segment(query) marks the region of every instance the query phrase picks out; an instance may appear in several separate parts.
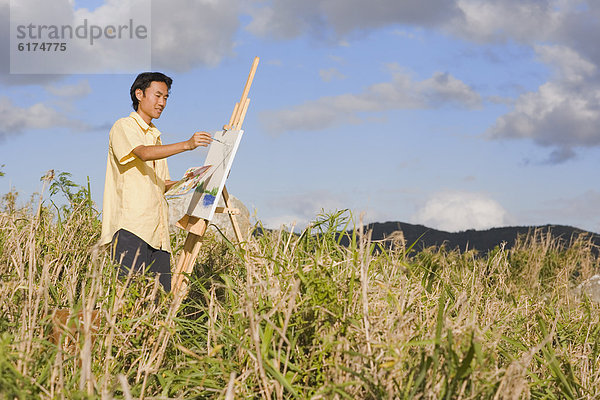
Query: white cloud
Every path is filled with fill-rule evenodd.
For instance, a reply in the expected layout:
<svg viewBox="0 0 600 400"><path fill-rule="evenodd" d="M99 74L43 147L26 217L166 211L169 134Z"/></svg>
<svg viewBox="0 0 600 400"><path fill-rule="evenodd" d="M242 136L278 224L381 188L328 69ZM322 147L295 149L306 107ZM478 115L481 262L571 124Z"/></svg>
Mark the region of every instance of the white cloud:
<svg viewBox="0 0 600 400"><path fill-rule="evenodd" d="M336 39L364 34L373 29L388 26L415 26L437 29L473 42L486 43L514 41L534 49L540 61L557 71L553 77L536 91L524 93L512 102L514 108L496 122L486 133L493 138L526 138L553 150L548 161L559 162L575 156L577 146L600 146L600 134L596 132L600 124L600 49L592 38L600 37L600 1L541 0L471 0L400 2L393 0L381 0L369 2L357 0L311 0L300 2L285 0L274 0L260 3L252 12L254 18L248 27L254 34L278 38L291 38L305 34L329 39L332 33ZM309 102L287 110L265 113L262 119L266 127L275 134L286 129L318 129L338 123L344 119L355 123L360 121L357 113L402 108L430 108L449 100L463 105L480 101L463 83L447 75L448 81L444 82L444 75L438 75L426 82L413 82L398 73L391 82L374 85L361 93L326 97ZM508 103L507 99L491 95L487 101ZM428 82L432 95L427 99L425 88ZM323 79L331 79L330 75L322 72Z"/></svg>
<svg viewBox="0 0 600 400"><path fill-rule="evenodd" d="M232 54L234 43L234 36L239 26L239 18L240 6L238 0L153 0L152 5L152 62L153 68L166 68L178 71L185 71L200 65L215 66L224 58Z"/></svg>
<svg viewBox="0 0 600 400"><path fill-rule="evenodd" d="M550 0L457 0L456 5L461 11L445 22L444 28L453 33L472 41L485 42L502 41L509 38L523 42L533 42L547 37L559 27L564 13L555 7L554 1Z"/></svg>
<svg viewBox="0 0 600 400"><path fill-rule="evenodd" d="M246 29L258 36L281 39L288 39L308 34L314 37L330 39L330 36L344 37L388 26L413 26L441 29L469 40L484 43L511 39L526 43L570 37L576 42L588 42L582 46L592 47L594 42L579 36L585 23L597 18L600 8L595 1L532 0L425 0L412 2L392 0L307 0L303 1L285 0L258 1L248 10L252 18ZM581 3L586 7L578 7Z"/></svg>
<svg viewBox="0 0 600 400"><path fill-rule="evenodd" d="M595 42L589 39L600 36L600 2L592 0L456 0L455 2L460 11L449 18L438 26L448 32L473 42L486 43L512 40L531 46L541 43L551 43L559 45L564 45L575 50L596 64L600 64L600 52Z"/></svg>
<svg viewBox="0 0 600 400"><path fill-rule="evenodd" d="M417 38L417 34L416 36L415 33L404 30L398 29L393 32L393 33L398 36L410 39L414 39Z"/></svg>
<svg viewBox="0 0 600 400"><path fill-rule="evenodd" d="M40 0L20 0L11 3L10 16L13 30L18 24L30 28L24 31L28 36L19 40L61 42L65 43L64 51L56 50L51 51L19 52L13 48L11 54L11 66L13 72L29 74L46 73L62 74L83 73L133 72L150 65L151 47L151 0L106 0L103 5L91 11L84 7L75 10L71 0L55 0L51 2ZM16 40L18 32L14 31L3 40L8 41L10 37ZM113 39L108 39L105 35L112 35ZM71 27L66 30L61 27Z"/></svg>
<svg viewBox="0 0 600 400"><path fill-rule="evenodd" d="M424 0L416 2L411 2L392 0L306 0L302 1L286 0L274 0L269 2L263 2L251 11L253 19L247 28L254 34L272 38L287 39L299 36L305 33L318 37L328 37L332 33L338 36L343 36L355 31L364 31L388 25L401 23L411 25L434 26L460 12L454 2L443 0Z"/></svg>
<svg viewBox="0 0 600 400"><path fill-rule="evenodd" d="M323 97L288 109L263 112L260 116L261 121L266 130L273 134L294 130L320 130L342 122L357 123L361 121L358 114L364 112L374 112L399 109L413 109L436 108L448 104L455 104L465 107L478 107L481 103L481 97L466 84L447 73L436 72L432 77L422 81L413 81L408 74L398 70L393 73L392 81L372 85L365 89L362 93Z"/></svg>
<svg viewBox="0 0 600 400"><path fill-rule="evenodd" d="M596 66L568 47L562 46L537 46L536 50L541 58L555 67L557 72L554 79L541 85L536 92L523 93L516 101L513 110L499 118L487 133L492 138L524 138L533 140L537 144L554 149L548 161L555 163L564 161L575 156L573 148L585 146L600 146L600 82L596 79L590 79L597 74Z"/></svg>
<svg viewBox="0 0 600 400"><path fill-rule="evenodd" d="M583 88L579 91L574 91L560 84L549 82L541 86L537 92L532 92L521 95L516 102L514 110L498 119L495 124L488 132L492 138L529 138L544 146L554 146L564 149L570 149L575 146L593 146L600 145L600 87L591 87Z"/></svg>
<svg viewBox="0 0 600 400"><path fill-rule="evenodd" d="M319 75L323 81L328 82L329 82L335 79L345 79L346 77L345 75L340 72L337 68L333 67L332 68L326 69L322 69L319 71Z"/></svg>
<svg viewBox="0 0 600 400"><path fill-rule="evenodd" d="M17 106L12 103L10 99L5 97L0 99L0 140L10 135L18 134L31 129L47 129L57 127L66 127L79 130L89 129L83 122L69 119L64 115L53 109L43 104L39 103L33 105L27 108Z"/></svg>
<svg viewBox="0 0 600 400"><path fill-rule="evenodd" d="M447 73L436 72L432 77L415 86L414 89L424 97L426 104L432 106L453 103L466 107L475 108L481 106L481 96L466 84Z"/></svg>
<svg viewBox="0 0 600 400"><path fill-rule="evenodd" d="M9 85L18 85L43 84L53 81L61 80L63 76L57 75L23 75L9 74L10 70L10 44L9 40L10 36L9 0L0 0L0 52L3 56L0 59L0 82Z"/></svg>
<svg viewBox="0 0 600 400"><path fill-rule="evenodd" d="M535 45L534 48L540 59L547 64L553 67L557 70L557 78L568 83L578 83L594 75L597 71L596 65L584 58L576 51L564 45Z"/></svg>
<svg viewBox="0 0 600 400"><path fill-rule="evenodd" d="M281 59L271 59L266 61L266 64L269 65L280 67L284 64L283 63Z"/></svg>
<svg viewBox="0 0 600 400"><path fill-rule="evenodd" d="M238 0L105 0L105 4L90 11L83 9L73 10L73 0L42 1L42 7L32 8L31 13L45 18L70 20L87 17L100 24L113 21L115 16L131 14L134 7L142 7L152 1L152 68L185 71L200 65L215 65L234 52L234 37L240 25L240 16L247 12L252 17L247 29L254 34L271 38L288 39L306 34L338 44L349 38L366 34L375 29L392 26L398 31L411 26L438 29L466 40L483 43L511 40L533 48L540 61L555 69L557 73L536 91L524 93L513 102L515 108L499 118L486 133L492 138L529 139L552 150L550 161L557 162L573 157L578 146L600 146L600 136L596 131L600 121L600 49L592 38L600 37L600 1L542 0L425 0L417 2L406 2L394 0L310 0L303 1L273 0L255 2L249 5ZM361 114L398 109L436 108L451 103L466 107L477 107L483 101L468 85L449 74L439 73L424 81L415 81L405 73L396 71L390 81L373 85L360 92L320 98L285 110L276 110L263 113L261 120L269 131L276 134L288 130L316 130L344 122L357 124L363 120ZM8 75L8 56L0 60L0 80L9 84L42 84L62 78L57 75ZM9 0L0 0L0 53L9 54ZM113 57L110 47L99 44L92 49L108 67ZM326 81L344 77L336 68L320 70L321 78ZM84 64L98 58L82 57L72 62ZM503 97L489 96L485 101L508 102ZM61 91L85 92L83 85ZM49 86L49 92L58 94L58 86Z"/></svg>
<svg viewBox="0 0 600 400"><path fill-rule="evenodd" d="M46 90L50 93L56 96L60 97L75 98L82 97L86 96L91 93L91 88L87 80L81 80L74 84L62 85L50 84L46 86Z"/></svg>
<svg viewBox="0 0 600 400"><path fill-rule="evenodd" d="M416 213L411 220L415 223L417 223L437 229L451 232L472 229L486 229L506 225L510 219L506 210L498 203L484 194L480 193L453 191L448 191L436 194L427 201Z"/></svg>
<svg viewBox="0 0 600 400"><path fill-rule="evenodd" d="M322 212L328 213L337 211L344 208L343 203L337 196L327 191L313 191L309 192L301 193L274 198L269 202L269 216L261 220L263 224L266 228L276 229L284 225L290 227L295 224L297 230L302 230L312 221L314 221L317 215Z"/></svg>
<svg viewBox="0 0 600 400"><path fill-rule="evenodd" d="M309 221L294 214L279 214L281 215L271 216L267 217L261 220L263 227L269 229L278 229L283 228L288 229L293 229L295 232L300 231L306 227Z"/></svg>
<svg viewBox="0 0 600 400"><path fill-rule="evenodd" d="M445 28L451 32L467 39L482 42L511 39L533 47L540 61L556 71L551 79L539 87L537 91L524 93L517 98L511 111L497 119L494 125L487 130L488 137L495 138L528 139L541 146L547 147L552 150L548 159L550 163L562 162L576 156L575 148L600 145L600 75L597 68L600 63L600 52L597 45L588 38L600 36L600 3L588 1L538 0L458 0L457 4L462 11L462 15L454 18ZM544 45L538 43L552 43Z"/></svg>
<svg viewBox="0 0 600 400"><path fill-rule="evenodd" d="M104 4L91 11L85 8L74 9L71 0L22 0L30 3L14 2L24 8L22 14L39 24L80 26L85 18L89 23L103 27L128 22L130 17L135 18L134 25L144 25L150 28L148 48L141 47L136 41L98 40L91 46L80 39L68 41L69 52L56 57L39 53L39 62L35 62L34 68L41 65L50 73L90 72L129 72L147 68L185 71L201 65L216 66L223 58L233 54L234 36L239 26L240 5L238 0L196 0L105 0ZM9 75L9 56L0 60L0 72L5 83L18 84L42 83L61 78L56 75ZM10 34L9 4L8 0L0 0L0 50L7 56L10 51Z"/></svg>

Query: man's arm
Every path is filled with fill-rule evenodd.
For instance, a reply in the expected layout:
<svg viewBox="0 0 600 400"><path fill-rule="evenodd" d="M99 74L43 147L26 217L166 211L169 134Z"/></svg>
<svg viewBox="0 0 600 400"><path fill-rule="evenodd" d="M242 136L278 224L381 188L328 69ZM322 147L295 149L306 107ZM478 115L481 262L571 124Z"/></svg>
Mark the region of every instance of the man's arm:
<svg viewBox="0 0 600 400"><path fill-rule="evenodd" d="M191 138L186 141L165 145L152 145L148 146L142 145L136 147L132 151L134 155L143 161L148 161L162 159L186 151L193 150L199 146L206 147L213 140L208 132L196 132Z"/></svg>

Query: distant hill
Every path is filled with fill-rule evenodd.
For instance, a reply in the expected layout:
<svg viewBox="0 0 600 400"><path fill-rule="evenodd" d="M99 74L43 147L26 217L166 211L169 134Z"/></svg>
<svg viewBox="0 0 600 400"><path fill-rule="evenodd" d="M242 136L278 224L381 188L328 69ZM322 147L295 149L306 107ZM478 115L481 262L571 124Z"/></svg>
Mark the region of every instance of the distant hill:
<svg viewBox="0 0 600 400"><path fill-rule="evenodd" d="M372 241L383 241L387 248L391 242L388 238L396 232L401 231L406 242L407 247L415 243L413 249L417 251L433 246L439 247L443 245L450 250L458 249L462 251L473 249L483 252L488 252L505 241L507 249L512 248L518 236L525 235L536 230L546 233L550 231L552 237L557 238L565 245L569 244L571 240L582 234L588 235L594 244L600 247L600 235L569 226L559 225L527 226L493 228L486 230L469 230L453 233L434 229L421 225L417 225L401 222L386 222L382 223L373 223L366 225L365 230L372 230ZM348 238L344 237L341 242L344 246L349 244Z"/></svg>

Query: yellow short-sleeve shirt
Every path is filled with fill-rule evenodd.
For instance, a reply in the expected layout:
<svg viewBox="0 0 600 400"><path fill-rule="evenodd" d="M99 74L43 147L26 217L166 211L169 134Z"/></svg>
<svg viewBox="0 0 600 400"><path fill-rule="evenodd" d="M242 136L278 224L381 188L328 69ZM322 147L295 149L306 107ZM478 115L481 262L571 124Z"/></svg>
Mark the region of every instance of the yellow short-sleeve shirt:
<svg viewBox="0 0 600 400"><path fill-rule="evenodd" d="M168 225L168 205L164 196L165 182L170 178L166 159L144 162L133 154L133 149L141 145L161 145L160 132L152 123L147 124L136 111L127 116L116 121L110 131L107 163L103 201L101 245L110 243L115 232L121 229L128 230L141 238L153 248L171 252Z"/></svg>

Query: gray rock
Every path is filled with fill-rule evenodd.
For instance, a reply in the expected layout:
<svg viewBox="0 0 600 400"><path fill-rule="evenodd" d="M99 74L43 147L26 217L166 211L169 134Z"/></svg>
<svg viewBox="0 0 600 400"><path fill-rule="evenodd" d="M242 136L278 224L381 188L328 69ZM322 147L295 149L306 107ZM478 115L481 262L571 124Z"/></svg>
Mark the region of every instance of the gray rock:
<svg viewBox="0 0 600 400"><path fill-rule="evenodd" d="M187 210L187 206L191 198L191 192L190 195L168 199L169 209L169 228L172 233L179 229L175 225L185 214ZM246 240L252 227L250 220L250 214L246 206L237 198L230 193L229 196L231 207L239 210L240 214L235 215L235 217L241 232L243 240ZM236 242L235 236L232 224L228 215L223 213L215 213L215 214L208 229L216 231L215 225L231 241ZM222 197L219 200L218 207L225 207ZM217 233L217 237L221 236Z"/></svg>
<svg viewBox="0 0 600 400"><path fill-rule="evenodd" d="M583 295L583 294L587 295L590 300L596 303L600 303L600 275L594 275L588 279L580 284L574 289L574 293L579 295Z"/></svg>
<svg viewBox="0 0 600 400"><path fill-rule="evenodd" d="M190 196L180 196L182 197L167 198L167 200L169 207L168 215L169 219L169 228L172 233L178 229L175 225L179 219L181 219L187 210L187 206L190 200Z"/></svg>

